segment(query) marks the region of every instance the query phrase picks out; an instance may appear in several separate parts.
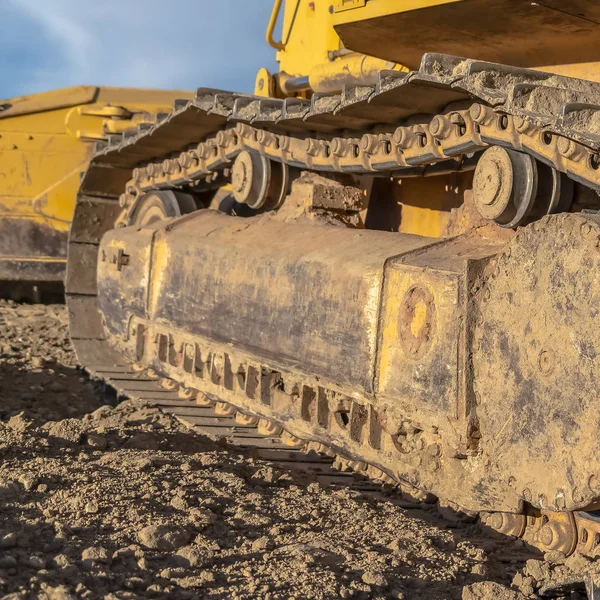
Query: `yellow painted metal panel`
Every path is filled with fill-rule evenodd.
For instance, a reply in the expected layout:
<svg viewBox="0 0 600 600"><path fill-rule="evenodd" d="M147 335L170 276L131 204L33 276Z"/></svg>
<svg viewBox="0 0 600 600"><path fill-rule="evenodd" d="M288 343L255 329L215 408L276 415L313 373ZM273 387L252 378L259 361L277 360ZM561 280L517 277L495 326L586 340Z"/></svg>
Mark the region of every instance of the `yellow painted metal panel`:
<svg viewBox="0 0 600 600"><path fill-rule="evenodd" d="M147 109L145 107L159 107L163 110L171 111L172 104L175 99L193 99L195 92L188 90L161 90L141 88L127 88L106 86L98 88L98 95L95 102L102 103L110 103L122 105L134 112Z"/></svg>
<svg viewBox="0 0 600 600"><path fill-rule="evenodd" d="M0 100L0 119L5 119L19 115L43 112L76 106L93 102L104 103L124 103L129 105L130 110L136 111L143 110L150 106L161 105L168 110L174 99L183 98L191 99L194 92L186 91L156 90L151 89L135 88L83 86L75 86L66 88L2 100Z"/></svg>
<svg viewBox="0 0 600 600"><path fill-rule="evenodd" d="M59 256L66 251L66 239L82 174L86 169L94 148L93 141L105 138L107 133L120 132L152 119L153 114L170 111L175 99L193 99L193 92L80 86L12 99L0 102L5 108L0 114L0 229L5 228L10 235L0 235L0 257L23 258L46 256L50 258Z"/></svg>
<svg viewBox="0 0 600 600"><path fill-rule="evenodd" d="M577 5L590 10L580 13L572 3L556 2L517 2L509 0L367 0L366 6L334 13L334 25L346 47L352 50L408 65L412 68L417 68L425 52L437 52L520 66L547 65L596 61L600 53L600 23L595 17L598 13L597 2L578 0Z"/></svg>
<svg viewBox="0 0 600 600"><path fill-rule="evenodd" d="M539 70L561 75L583 79L590 81L600 82L600 62L586 62L586 63L559 65L545 66L539 67Z"/></svg>
<svg viewBox="0 0 600 600"><path fill-rule="evenodd" d="M4 107L0 111L0 118L4 119L18 115L46 111L88 103L94 101L99 88L92 86L77 86L63 89L49 91L0 101L0 106Z"/></svg>
<svg viewBox="0 0 600 600"><path fill-rule="evenodd" d="M282 41L285 45L285 50L277 52L277 59L280 63L280 70L288 74L299 76L308 74L314 66L328 61L328 52L338 50L340 46L339 38L333 29L332 16L329 12L330 2L302 0L287 0L283 20L283 36Z"/></svg>
<svg viewBox="0 0 600 600"><path fill-rule="evenodd" d="M456 274L407 265L392 260L386 267L384 296L382 306L378 372L378 392L384 396L394 398L406 404L443 411L451 417L456 418L459 391L457 378L461 321L458 317L459 311L460 279ZM415 395L420 401L415 403Z"/></svg>

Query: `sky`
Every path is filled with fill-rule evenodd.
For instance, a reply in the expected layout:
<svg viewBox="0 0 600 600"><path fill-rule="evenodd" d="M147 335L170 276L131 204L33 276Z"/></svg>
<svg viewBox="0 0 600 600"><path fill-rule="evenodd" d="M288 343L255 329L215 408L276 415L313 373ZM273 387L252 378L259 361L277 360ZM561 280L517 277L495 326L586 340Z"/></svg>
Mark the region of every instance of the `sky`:
<svg viewBox="0 0 600 600"><path fill-rule="evenodd" d="M265 43L265 32L274 0L0 0L0 99L76 85L103 85L173 89L194 89L198 87L209 87L242 92L252 92L257 71L262 66L275 70L275 51Z"/></svg>

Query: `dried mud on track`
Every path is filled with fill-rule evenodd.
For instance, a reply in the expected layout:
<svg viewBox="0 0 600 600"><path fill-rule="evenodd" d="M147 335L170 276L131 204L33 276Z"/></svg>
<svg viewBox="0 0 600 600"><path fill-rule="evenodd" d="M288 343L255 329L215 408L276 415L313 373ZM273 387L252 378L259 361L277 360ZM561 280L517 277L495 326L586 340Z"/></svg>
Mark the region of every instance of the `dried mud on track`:
<svg viewBox="0 0 600 600"><path fill-rule="evenodd" d="M324 487L238 453L227 451L216 442L189 431L184 425L156 409L127 401L115 406L108 405L101 386L77 370L67 334L67 316L65 306L22 305L0 301L0 590L3 598L223 598L301 599L310 598L484 599L505 600L540 597L548 583L570 578L593 565L582 557L552 557L554 562L533 560L521 541L484 537L476 524L453 525L440 519L432 506L407 507L393 497L375 496L346 488ZM562 597L585 597L565 592Z"/></svg>

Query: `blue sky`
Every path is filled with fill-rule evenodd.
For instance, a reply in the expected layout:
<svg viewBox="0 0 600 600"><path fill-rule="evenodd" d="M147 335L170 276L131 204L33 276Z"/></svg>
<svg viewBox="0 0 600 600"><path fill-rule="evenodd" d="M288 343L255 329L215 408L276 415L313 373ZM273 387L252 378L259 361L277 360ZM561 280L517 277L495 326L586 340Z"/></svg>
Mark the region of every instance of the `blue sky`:
<svg viewBox="0 0 600 600"><path fill-rule="evenodd" d="M275 51L264 42L264 34L274 0L0 0L0 99L79 84L191 89L202 86L251 93L257 69L263 66L275 69Z"/></svg>

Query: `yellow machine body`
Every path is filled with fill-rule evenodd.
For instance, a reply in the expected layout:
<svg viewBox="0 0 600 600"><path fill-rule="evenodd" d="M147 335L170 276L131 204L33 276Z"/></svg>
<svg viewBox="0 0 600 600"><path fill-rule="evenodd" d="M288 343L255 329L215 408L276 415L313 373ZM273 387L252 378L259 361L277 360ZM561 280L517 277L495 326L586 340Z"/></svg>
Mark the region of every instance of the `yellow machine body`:
<svg viewBox="0 0 600 600"><path fill-rule="evenodd" d="M433 51L517 66L543 68L563 74L599 80L600 39L598 35L600 9L594 0L579 0L567 3L557 0L534 3L521 0L335 0L329 3L306 0L288 0L283 11L281 41L274 40L273 28L282 7L282 0L276 0L270 25L267 32L267 40L276 50L281 73L287 76L308 76L316 69L314 78L317 82L317 72L339 73L347 69L347 61L338 60L352 54L358 63L366 56L413 69L418 67L423 53Z"/></svg>
<svg viewBox="0 0 600 600"><path fill-rule="evenodd" d="M267 41L276 48L280 71L268 86L266 70L258 72L256 95L298 95L309 98L312 93L329 93L342 90L344 86L375 85L379 71L417 69L424 53L433 51L523 67L534 67L543 71L600 82L600 7L592 0L579 0L567 3L557 0L536 3L519 0L334 0L330 3L305 0L288 0L283 10L281 42L273 39L273 28L283 4L281 0L276 0L270 25L267 32ZM470 183L470 177L452 177L444 188L424 179L405 181L389 186L390 204L395 204L402 217L397 226L399 231L437 237L448 231L451 210L461 204L463 191Z"/></svg>
<svg viewBox="0 0 600 600"><path fill-rule="evenodd" d="M40 282L62 282L66 265L67 239L81 177L94 151L95 142L106 140L111 135L117 135L144 122L152 122L156 114L170 112L174 99L192 97L189 92L85 86L79 86L0 101L0 280L5 288L17 288L15 281Z"/></svg>
<svg viewBox="0 0 600 600"><path fill-rule="evenodd" d="M280 71L274 77L262 68L257 77L255 93L260 96L300 96L339 91L345 86L374 85L381 70L417 68L423 52L433 50L521 66L533 66L594 81L600 80L600 34L600 8L590 0L579 0L566 7L557 0L536 3L508 0L340 0L329 2L304 0L276 0L266 39L276 48ZM191 98L191 93L88 86L77 87L0 101L0 281L62 281L66 258L66 240L81 175L86 169L94 143L153 119L153 114L169 111L175 98ZM461 202L457 200L464 186L464 178L454 179L440 195L436 186L422 180L390 188L390 195L402 209L399 231L438 237L446 231L451 209ZM281 20L281 39L274 40L277 20ZM427 197L423 205L415 202L414 197Z"/></svg>

